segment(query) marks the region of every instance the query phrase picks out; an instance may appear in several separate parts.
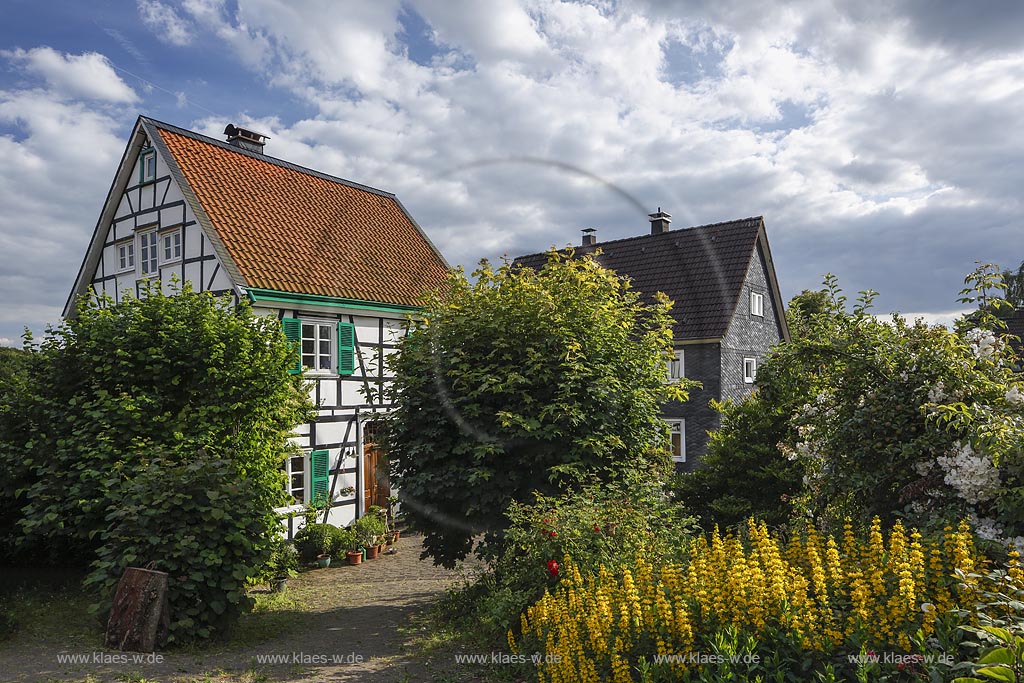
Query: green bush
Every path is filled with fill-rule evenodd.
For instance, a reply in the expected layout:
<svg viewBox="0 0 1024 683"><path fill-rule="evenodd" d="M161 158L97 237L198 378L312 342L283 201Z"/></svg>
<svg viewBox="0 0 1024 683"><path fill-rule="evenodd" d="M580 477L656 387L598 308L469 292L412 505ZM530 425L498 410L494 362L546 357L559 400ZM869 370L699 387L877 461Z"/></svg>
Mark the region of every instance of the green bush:
<svg viewBox="0 0 1024 683"><path fill-rule="evenodd" d="M294 544L278 536L272 543L268 559L260 569L254 580L260 583L270 581L276 578L294 576L299 568L299 554Z"/></svg>
<svg viewBox="0 0 1024 683"><path fill-rule="evenodd" d="M295 546L302 561L308 563L316 559L318 555L330 553L337 528L329 524L319 524L315 523L304 525L295 536Z"/></svg>
<svg viewBox="0 0 1024 683"><path fill-rule="evenodd" d="M182 643L223 633L251 601L246 594L246 580L257 573L270 554L269 541L279 529L276 516L260 504L251 481L239 478L232 461L201 452L190 455L176 454L150 459L147 469L120 487L121 501L106 515L107 530L100 534L102 544L85 583L102 596L92 610L101 613L108 612L113 592L126 567L144 567L152 562L155 569L169 573L169 599L171 620L168 643Z"/></svg>
<svg viewBox="0 0 1024 683"><path fill-rule="evenodd" d="M682 561L686 539L698 530L695 519L670 498L656 481L632 478L611 484L593 484L578 492L555 497L538 495L532 504L513 503L506 512L510 523L503 541L493 546L498 552L488 572L453 600L455 612L469 615L475 629L496 638L518 625L520 613L559 581L558 569L552 563L561 563L568 554L583 573L597 573L602 565L612 570L632 565L641 554L656 562Z"/></svg>

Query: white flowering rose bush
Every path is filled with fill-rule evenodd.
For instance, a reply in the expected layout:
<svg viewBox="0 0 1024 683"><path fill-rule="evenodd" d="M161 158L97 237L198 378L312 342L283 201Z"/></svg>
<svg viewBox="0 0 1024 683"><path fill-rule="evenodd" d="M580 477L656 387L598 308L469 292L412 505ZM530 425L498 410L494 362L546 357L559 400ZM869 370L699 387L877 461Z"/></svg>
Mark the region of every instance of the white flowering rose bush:
<svg viewBox="0 0 1024 683"><path fill-rule="evenodd" d="M998 300L984 293L994 286L987 266L968 276L966 294L982 292L983 297L962 299L982 303L980 311L959 322L955 331L917 321L912 323L897 315L882 319L870 313L875 292L863 291L850 310L833 276L826 276L826 303L821 310L800 320L801 333L792 343L779 346L766 362L763 375L759 372L759 392L771 389L760 382L789 382L789 395L797 384L806 398L793 413L791 437L777 445L784 458L801 464L805 483L796 510L827 525L849 517L866 520L877 514L890 522L902 516L925 528L966 516L984 522L988 537L1005 540L1024 535L1024 488L1021 475L1021 445L1024 440L1024 389L1012 369L1016 358L1000 333L998 318L991 313Z"/></svg>

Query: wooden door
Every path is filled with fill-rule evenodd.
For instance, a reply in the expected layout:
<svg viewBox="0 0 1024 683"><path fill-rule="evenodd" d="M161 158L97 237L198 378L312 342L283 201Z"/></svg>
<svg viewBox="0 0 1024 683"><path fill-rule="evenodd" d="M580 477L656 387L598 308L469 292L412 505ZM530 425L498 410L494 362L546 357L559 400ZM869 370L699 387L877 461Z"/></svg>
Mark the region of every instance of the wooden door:
<svg viewBox="0 0 1024 683"><path fill-rule="evenodd" d="M368 422L364 427L363 465L364 493L364 510L368 510L371 506L376 505L387 509L387 500L390 495L390 488L388 466L387 460L382 451L376 443L376 425Z"/></svg>

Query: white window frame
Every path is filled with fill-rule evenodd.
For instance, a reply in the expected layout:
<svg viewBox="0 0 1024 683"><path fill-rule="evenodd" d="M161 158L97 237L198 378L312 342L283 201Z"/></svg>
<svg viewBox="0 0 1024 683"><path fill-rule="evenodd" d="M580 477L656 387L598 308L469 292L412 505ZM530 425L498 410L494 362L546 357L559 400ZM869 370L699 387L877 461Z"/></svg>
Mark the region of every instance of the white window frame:
<svg viewBox="0 0 1024 683"><path fill-rule="evenodd" d="M122 240L114 244L114 257L116 265L115 271L118 273L129 272L135 270L136 261L135 258L135 239L131 238L132 239ZM122 250L126 251L122 255Z"/></svg>
<svg viewBox="0 0 1024 683"><path fill-rule="evenodd" d="M304 505L309 497L309 486L310 460L308 452L304 452L300 455L290 456L284 462L284 469L286 477L286 492L295 499L297 505ZM292 485L292 478L294 474L302 474L301 498L294 494L298 489ZM293 471L293 461L301 459L303 468L301 472L297 473Z"/></svg>
<svg viewBox="0 0 1024 683"><path fill-rule="evenodd" d="M764 317L764 297L762 293L754 291L751 291L750 296L750 312L751 316Z"/></svg>
<svg viewBox="0 0 1024 683"><path fill-rule="evenodd" d="M156 227L144 229L137 232L139 244L136 250L137 257L138 270L140 277L156 277L159 273L159 264L160 242ZM147 254L152 254L148 259L144 256ZM147 271L147 266L152 267Z"/></svg>
<svg viewBox="0 0 1024 683"><path fill-rule="evenodd" d="M182 231L179 227L171 230L161 231L159 235L159 255L160 263L167 264L177 262L182 259ZM171 256L167 257L167 240L171 240Z"/></svg>
<svg viewBox="0 0 1024 683"><path fill-rule="evenodd" d="M337 334L338 321L334 320L302 317L300 321L300 357L305 375L332 376L337 374L337 343L338 345ZM306 357L310 355L305 352L305 343L308 339L314 342L314 361L318 361L324 355L317 350L322 340L320 336L320 326L325 326L329 328L329 356L328 369L320 369L306 365ZM306 325L312 325L315 329L315 335L312 339L306 336Z"/></svg>
<svg viewBox="0 0 1024 683"><path fill-rule="evenodd" d="M743 357L743 379L745 384L752 384L756 381L757 367L757 357Z"/></svg>
<svg viewBox="0 0 1024 683"><path fill-rule="evenodd" d="M154 181L156 178L156 152L152 148L143 152L140 156L140 182L143 183Z"/></svg>
<svg viewBox="0 0 1024 683"><path fill-rule="evenodd" d="M670 432L670 449L672 449L672 461L678 463L686 463L686 431L685 426L686 420L681 418L665 419L665 421L669 426ZM672 445L672 435L677 433L680 435L680 454L676 454Z"/></svg>
<svg viewBox="0 0 1024 683"><path fill-rule="evenodd" d="M680 349L674 351L672 360L668 361L667 374L667 381L672 382L681 379L685 377L685 365L684 350Z"/></svg>

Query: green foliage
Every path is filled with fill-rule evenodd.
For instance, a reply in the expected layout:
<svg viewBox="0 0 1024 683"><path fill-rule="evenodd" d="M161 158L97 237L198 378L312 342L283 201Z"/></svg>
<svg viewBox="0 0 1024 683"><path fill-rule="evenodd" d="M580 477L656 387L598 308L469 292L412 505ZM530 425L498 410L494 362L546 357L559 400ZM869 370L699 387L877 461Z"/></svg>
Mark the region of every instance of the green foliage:
<svg viewBox="0 0 1024 683"><path fill-rule="evenodd" d="M312 562L318 555L331 553L336 527L327 523L319 524L314 523L304 525L295 536L294 541L296 549L302 561L308 563Z"/></svg>
<svg viewBox="0 0 1024 683"><path fill-rule="evenodd" d="M107 528L101 535L102 543L85 584L96 589L101 597L93 610L102 613L108 611L113 592L126 567L152 565L155 570L169 572L170 643L181 643L222 633L235 621L241 609L250 605L246 593L246 580L257 573L270 554L270 540L279 527L275 514L261 505L256 482L238 477L232 461L201 452L193 454L182 452L151 458L146 469L119 487L120 500L106 515Z"/></svg>
<svg viewBox="0 0 1024 683"><path fill-rule="evenodd" d="M752 516L774 527L785 524L792 516L792 501L801 493L803 472L801 463L788 460L780 453L777 444L792 439L793 433L790 418L795 407L778 400L770 400L759 391L743 401L712 404L722 415L721 427L710 434L706 453L701 460L701 466L692 471L678 474L673 482L674 493L687 509L696 511L704 528L709 531L716 525L723 528L739 525ZM759 373L759 381L767 381L763 368ZM757 434L758 440L750 441L751 434Z"/></svg>
<svg viewBox="0 0 1024 683"><path fill-rule="evenodd" d="M1003 271L1002 278L1005 290L1004 298L1012 305L1016 307L1024 307L1024 261L1022 261L1016 271Z"/></svg>
<svg viewBox="0 0 1024 683"><path fill-rule="evenodd" d="M386 531L386 526L383 520L378 515L372 514L368 514L354 521L351 527L351 531L355 534L360 545L367 548L381 541L380 539Z"/></svg>
<svg viewBox="0 0 1024 683"><path fill-rule="evenodd" d="M268 559L260 568L253 582L263 583L278 578L295 576L299 568L299 554L294 543L286 540L279 536L275 536L271 542Z"/></svg>
<svg viewBox="0 0 1024 683"><path fill-rule="evenodd" d="M667 427L659 418L660 405L667 399L684 400L689 382L666 383L666 363L672 354L671 305L662 295L646 306L624 280L589 258L571 259L552 252L548 264L539 271L503 266L496 270L483 261L472 282L461 272L452 275L445 290L426 301L422 319L388 362L396 377L389 391L395 407L385 426L384 440L406 520L425 534L425 553L448 567L471 551L474 537L485 532L493 542L508 522L502 513L512 501L527 501L535 490L549 495L576 487L594 475L609 482L633 471L661 472L668 471Z"/></svg>
<svg viewBox="0 0 1024 683"><path fill-rule="evenodd" d="M957 572L962 584L970 587L975 591L976 603L971 611L978 626L961 626L962 630L973 636L975 640L965 640L962 645L975 653L972 661L964 662L959 668L970 668L973 676L957 678L953 683L987 683L993 681L1024 682L1024 584L1019 564L1012 564L1010 570L997 569L982 575Z"/></svg>
<svg viewBox="0 0 1024 683"><path fill-rule="evenodd" d="M657 481L631 478L607 483L592 483L575 492L556 496L536 495L533 503L512 503L507 512L509 523L504 542L487 548L495 557L489 571L454 600L455 609L476 628L498 639L510 628L518 628L519 614L558 582L559 577L550 562L561 563L567 554L582 572L596 574L602 566L614 571L634 564L639 555L656 562L680 561L687 539L697 530L696 521L672 500Z"/></svg>
<svg viewBox="0 0 1024 683"><path fill-rule="evenodd" d="M333 557L338 558L344 557L347 552L354 552L359 550L360 546L358 535L352 529L338 529L334 534L332 540L332 544L330 552Z"/></svg>
<svg viewBox="0 0 1024 683"><path fill-rule="evenodd" d="M270 536L264 536L274 508L286 502L281 469L292 427L310 416L312 407L300 378L286 373L295 358L275 319L255 315L247 304L233 306L228 299L192 291L187 284L179 293L166 297L157 286L144 288L142 299L126 298L116 305L108 298L82 300L75 317L53 330L40 342L27 341L27 370L12 390L5 391L0 416L4 428L0 433L0 510L14 511L15 539L23 553L42 548L61 553L62 562L105 562L94 574L100 584L110 579L121 560L110 554L119 548L151 549L166 543L170 557L178 557L181 539L193 537L177 524L179 516L193 517L201 509L215 516L204 523L255 533L243 543L234 537L224 539L231 555L209 549L194 559L220 572L227 557L226 577L245 579L260 563ZM153 469L193 482L193 466L244 486L245 495L226 502L205 499L207 490L226 495L223 481L212 480L189 491L171 481L177 496L171 500L151 477ZM210 604L211 618L189 616L199 637L220 629L243 597L228 583L221 583L222 598ZM164 524L145 527L122 518L126 507L139 510L151 505L164 509ZM194 568L200 575L186 581L197 590L215 590L207 572ZM176 638L187 639L187 622L179 622ZM148 561L143 554L128 552L134 562ZM153 536L131 538L131 529L144 532ZM178 504L191 506L181 516L174 506Z"/></svg>

